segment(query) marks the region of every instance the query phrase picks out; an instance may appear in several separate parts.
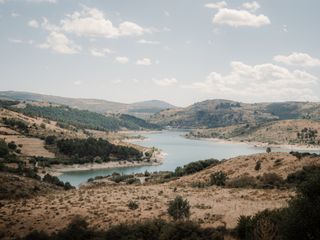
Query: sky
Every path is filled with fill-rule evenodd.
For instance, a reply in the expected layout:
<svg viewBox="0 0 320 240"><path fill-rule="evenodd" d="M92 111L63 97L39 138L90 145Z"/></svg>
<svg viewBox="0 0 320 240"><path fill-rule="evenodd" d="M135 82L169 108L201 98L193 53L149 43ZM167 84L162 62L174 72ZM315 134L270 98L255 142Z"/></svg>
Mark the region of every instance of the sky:
<svg viewBox="0 0 320 240"><path fill-rule="evenodd" d="M127 103L155 99L163 100L179 106L185 106L208 99L227 99L245 102L297 101L320 101L320 45L319 16L320 0L263 0L251 1L231 0L221 1L199 0L0 0L0 90L26 91L68 97L95 98Z"/></svg>

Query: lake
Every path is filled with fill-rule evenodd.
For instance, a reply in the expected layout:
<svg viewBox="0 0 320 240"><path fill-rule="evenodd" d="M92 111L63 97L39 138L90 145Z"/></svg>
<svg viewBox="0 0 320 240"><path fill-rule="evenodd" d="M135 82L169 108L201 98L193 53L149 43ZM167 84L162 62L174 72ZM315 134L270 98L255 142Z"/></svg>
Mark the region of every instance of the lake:
<svg viewBox="0 0 320 240"><path fill-rule="evenodd" d="M75 186L85 182L90 178L97 176L103 176L110 175L114 172L125 174L139 173L147 171L151 172L158 171L174 171L176 167L181 166L194 161L212 158L218 159L220 160L241 155L245 155L265 152L265 148L259 148L247 144L237 143L232 143L216 142L204 140L187 139L183 136L188 132L178 131L165 131L161 132L142 134L147 139L144 141L137 141L132 143L148 147L155 147L162 150L165 154L165 158L163 164L158 166L145 166L125 168L102 169L82 171L66 172L59 176L60 180L69 182ZM277 149L277 151L285 151L285 149Z"/></svg>

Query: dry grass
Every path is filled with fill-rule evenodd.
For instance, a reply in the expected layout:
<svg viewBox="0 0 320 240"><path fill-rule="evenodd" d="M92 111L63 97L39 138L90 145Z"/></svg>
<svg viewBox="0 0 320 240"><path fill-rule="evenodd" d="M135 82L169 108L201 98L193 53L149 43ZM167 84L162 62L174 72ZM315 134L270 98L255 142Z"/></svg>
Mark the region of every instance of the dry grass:
<svg viewBox="0 0 320 240"><path fill-rule="evenodd" d="M229 228L235 227L239 215L250 215L262 210L280 208L286 206L288 199L295 194L290 190L242 189L230 189L217 187L195 188L191 186L193 181L207 180L211 173L221 170L227 172L229 178L233 178L245 174L255 176L268 172L275 172L284 177L289 173L297 170L306 165L320 163L319 158L305 158L299 161L294 157L285 153L270 153L239 157L228 160L221 164L203 171L165 184L121 185L101 183L66 192L51 193L44 196L38 196L26 201L20 200L0 201L3 206L0 211L0 227L5 226L6 236L17 235L24 235L34 229L52 232L62 229L76 215L82 215L91 225L103 230L115 224L157 218L169 219L166 211L169 201L180 195L191 203L191 219L199 223L203 226L218 226L225 225ZM130 200L137 202L140 206L135 210L129 210L127 206ZM262 160L262 168L258 171L254 170L256 160ZM274 166L274 162L278 159L282 159L282 166Z"/></svg>

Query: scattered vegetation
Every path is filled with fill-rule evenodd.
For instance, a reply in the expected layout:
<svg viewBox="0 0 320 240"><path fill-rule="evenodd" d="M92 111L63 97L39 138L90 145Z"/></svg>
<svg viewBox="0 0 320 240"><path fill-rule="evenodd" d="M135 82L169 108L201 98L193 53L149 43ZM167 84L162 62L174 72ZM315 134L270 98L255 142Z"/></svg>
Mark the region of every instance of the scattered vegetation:
<svg viewBox="0 0 320 240"><path fill-rule="evenodd" d="M135 210L139 208L139 204L136 202L131 200L128 204L128 208L131 210Z"/></svg>
<svg viewBox="0 0 320 240"><path fill-rule="evenodd" d="M129 240L133 239L150 240L148 239L157 240L194 240L192 239L203 240L211 239L218 240L223 240L226 232L226 228L202 228L196 223L189 221L166 222L160 219L156 219L132 224L122 224L111 227L109 230L103 231L96 231L88 227L88 223L81 217L76 217L69 225L67 228L57 233L55 233L50 236L42 232L34 231L22 240L63 240L67 239L82 240L103 240L107 239L118 240Z"/></svg>
<svg viewBox="0 0 320 240"><path fill-rule="evenodd" d="M253 216L241 216L238 221L236 232L240 239L272 239L295 240L301 240L320 239L320 233L319 229L320 223L320 206L319 202L320 196L320 173L319 168L314 167L310 168L306 168L288 177L288 181L292 181L297 183L297 196L290 201L289 202L289 207L272 211L266 210Z"/></svg>
<svg viewBox="0 0 320 240"><path fill-rule="evenodd" d="M138 118L127 115L111 116L106 116L98 113L92 112L85 110L80 110L72 108L65 106L35 106L28 103L25 108L15 108L12 110L21 112L29 116L36 117L40 117L47 118L59 122L59 125L66 128L70 125L82 129L89 129L107 131L116 131L122 128L126 128L134 130L138 130L143 128L152 129L156 129L159 127L154 124L150 124L143 120Z"/></svg>

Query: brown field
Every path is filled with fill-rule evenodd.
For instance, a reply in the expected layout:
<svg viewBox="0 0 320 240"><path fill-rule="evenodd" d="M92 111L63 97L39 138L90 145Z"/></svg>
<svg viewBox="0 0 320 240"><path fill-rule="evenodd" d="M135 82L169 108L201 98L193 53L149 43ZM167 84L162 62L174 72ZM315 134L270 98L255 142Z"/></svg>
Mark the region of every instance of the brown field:
<svg viewBox="0 0 320 240"><path fill-rule="evenodd" d="M222 164L209 168L201 172L162 184L125 185L121 184L100 183L84 186L76 190L56 192L34 197L28 200L0 200L0 231L9 239L17 235L22 236L35 229L51 233L59 230L65 227L76 214L85 218L91 226L100 229L104 229L119 223L132 222L155 218L169 219L167 212L168 202L178 195L189 200L191 207L191 219L199 223L203 226L217 226L224 225L228 228L235 227L239 215L250 215L262 210L280 208L286 206L288 201L294 194L293 190L265 189L239 189L223 188L214 186L202 188L195 188L191 186L194 181L206 181L210 174L221 170L227 173L230 179L243 175L257 176L267 172L274 172L284 177L306 165L320 165L320 158L307 157L299 160L295 157L285 153L270 153L239 157L224 161ZM140 207L136 210L129 210L127 205L130 200L138 202ZM259 171L254 170L257 159L263 162ZM274 163L281 161L280 165Z"/></svg>

